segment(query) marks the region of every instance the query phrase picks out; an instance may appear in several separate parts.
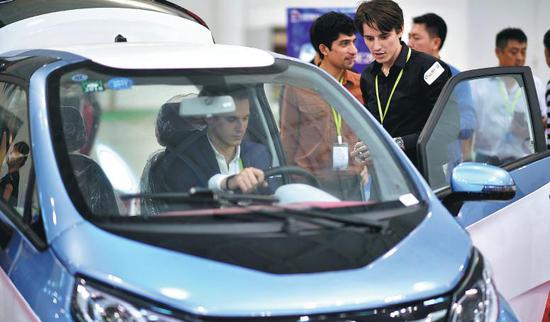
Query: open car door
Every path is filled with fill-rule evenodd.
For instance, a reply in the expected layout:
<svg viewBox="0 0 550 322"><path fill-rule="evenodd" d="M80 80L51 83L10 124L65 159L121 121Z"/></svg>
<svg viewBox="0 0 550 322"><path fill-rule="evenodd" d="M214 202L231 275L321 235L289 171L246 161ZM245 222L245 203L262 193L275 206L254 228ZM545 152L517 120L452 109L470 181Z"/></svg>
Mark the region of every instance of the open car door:
<svg viewBox="0 0 550 322"><path fill-rule="evenodd" d="M505 201L467 201L451 207L458 220L470 233L475 245L492 264L497 287L522 321L540 321L544 313L550 290L550 244L547 239L550 234L550 154L547 150L539 106L531 71L528 67L490 68L464 72L454 77L446 84L418 140L419 161L421 172L440 199L444 200L453 193L453 169L462 162L471 161L491 164L507 170L515 181L516 193L515 198Z"/></svg>

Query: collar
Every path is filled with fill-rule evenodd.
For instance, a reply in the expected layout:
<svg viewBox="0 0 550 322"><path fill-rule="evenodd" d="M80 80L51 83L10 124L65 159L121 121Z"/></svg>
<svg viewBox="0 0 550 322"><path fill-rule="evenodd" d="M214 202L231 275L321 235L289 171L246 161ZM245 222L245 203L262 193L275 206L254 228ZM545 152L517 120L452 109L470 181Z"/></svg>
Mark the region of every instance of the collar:
<svg viewBox="0 0 550 322"><path fill-rule="evenodd" d="M225 163L225 158L216 148L210 139L207 132L207 137L208 141L214 152L215 156L217 160L224 160ZM232 159L229 163L237 162L240 157L240 146L239 144L236 148L236 152Z"/></svg>
<svg viewBox="0 0 550 322"><path fill-rule="evenodd" d="M400 43L402 47L402 48L399 54L394 63L390 69L390 71L395 67L402 69L405 67L406 63L406 59L409 47L401 40L400 39ZM373 67L371 71L372 74L374 75L380 72L382 66L383 65L375 61L373 61ZM412 53L411 56L412 58Z"/></svg>
<svg viewBox="0 0 550 322"><path fill-rule="evenodd" d="M359 82L360 78L358 77L354 77L355 75L359 76L359 75L349 70L344 70L343 76L343 80L342 84L345 86L349 84L351 84L355 86L359 86L360 80Z"/></svg>

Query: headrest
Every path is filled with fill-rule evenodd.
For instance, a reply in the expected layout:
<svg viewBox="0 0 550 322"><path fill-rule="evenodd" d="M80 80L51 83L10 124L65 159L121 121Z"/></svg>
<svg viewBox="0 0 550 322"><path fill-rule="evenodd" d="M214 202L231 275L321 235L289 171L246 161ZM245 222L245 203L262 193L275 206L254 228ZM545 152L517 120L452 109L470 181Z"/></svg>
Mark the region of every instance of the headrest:
<svg viewBox="0 0 550 322"><path fill-rule="evenodd" d="M204 129L206 125L203 119L193 119L181 117L179 114L180 102L169 102L162 105L162 106L157 117L155 133L158 143L162 146L176 146L186 137L191 133L195 131Z"/></svg>
<svg viewBox="0 0 550 322"><path fill-rule="evenodd" d="M63 129L66 144L69 152L75 151L80 149L86 142L86 134L83 119L78 109L74 107L68 106L62 106L61 109Z"/></svg>

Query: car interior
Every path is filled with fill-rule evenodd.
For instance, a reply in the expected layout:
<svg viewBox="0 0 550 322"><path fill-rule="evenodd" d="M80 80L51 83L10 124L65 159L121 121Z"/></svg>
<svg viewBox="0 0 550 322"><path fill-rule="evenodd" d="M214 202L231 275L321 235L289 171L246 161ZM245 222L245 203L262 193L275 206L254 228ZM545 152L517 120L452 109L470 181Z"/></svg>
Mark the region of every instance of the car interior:
<svg viewBox="0 0 550 322"><path fill-rule="evenodd" d="M80 193L93 214L110 214L117 215L119 212L117 203L112 185L102 169L95 161L88 156L80 152L80 149L86 146L87 141L87 137L82 116L77 108L69 106L62 106L61 110L63 126L63 131L71 165Z"/></svg>
<svg viewBox="0 0 550 322"><path fill-rule="evenodd" d="M83 93L74 80L68 78L67 88L62 91L61 105L65 106L63 113L78 113L80 117L73 117L70 129L64 130L71 162L82 196L92 213L107 213L115 215L157 214L167 209L176 210L181 209L167 208L166 200L153 200L149 198L120 198L129 194L145 194L171 192L167 187L162 175L167 173L166 154L168 150L184 149L192 145L205 126L200 117L189 118L180 116L180 103L183 98L197 97L201 89L194 85L170 84L162 87L162 92L150 85L140 86L138 78L131 91L113 90ZM377 180L373 180L372 196L365 196L361 175L350 171L340 171L322 167L312 172L296 166L286 157L279 126L281 112L285 104L283 93L292 85L261 83L248 83L246 87L251 108L245 139L265 146L271 158L269 176L270 193L284 184L295 183L313 185L341 200L374 200ZM148 97L143 109L136 106L135 95ZM90 79L101 79L106 76L87 72ZM181 162L189 162L183 152L177 155ZM323 104L328 104L321 94L314 92ZM77 129L84 133L84 137L72 134ZM86 186L84 182L94 179L93 185ZM160 101L165 101L161 106L154 106ZM139 144L141 148L135 149L135 144ZM129 173L124 177L120 175L125 172ZM161 99L167 95L170 99Z"/></svg>

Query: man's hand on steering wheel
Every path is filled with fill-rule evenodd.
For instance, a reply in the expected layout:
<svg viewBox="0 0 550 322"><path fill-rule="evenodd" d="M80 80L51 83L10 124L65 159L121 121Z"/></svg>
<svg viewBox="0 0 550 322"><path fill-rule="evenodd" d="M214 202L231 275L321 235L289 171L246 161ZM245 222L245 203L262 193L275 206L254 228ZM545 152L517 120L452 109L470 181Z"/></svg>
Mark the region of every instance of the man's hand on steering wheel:
<svg viewBox="0 0 550 322"><path fill-rule="evenodd" d="M229 190L233 191L239 189L244 193L250 192L254 190L260 186L266 187L267 183L265 180L264 172L258 168L249 167L244 169L237 175L230 176L222 180L221 185L225 190Z"/></svg>

